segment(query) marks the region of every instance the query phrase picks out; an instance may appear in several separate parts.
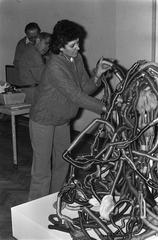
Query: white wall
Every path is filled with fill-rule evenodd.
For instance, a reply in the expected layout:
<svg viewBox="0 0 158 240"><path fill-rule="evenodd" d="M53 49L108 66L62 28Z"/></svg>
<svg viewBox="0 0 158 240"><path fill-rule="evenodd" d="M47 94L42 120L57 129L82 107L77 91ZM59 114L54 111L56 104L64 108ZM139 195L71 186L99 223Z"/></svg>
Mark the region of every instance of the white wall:
<svg viewBox="0 0 158 240"><path fill-rule="evenodd" d="M16 44L19 39L24 36L24 28L27 23L33 21L38 22L42 30L52 32L53 27L55 23L59 20L63 18L67 18L78 22L84 26L88 34L85 44L85 55L87 56L90 67L92 68L100 56L104 55L105 56L114 57L115 53L114 44L115 44L115 40L114 36L115 32L115 0L0 0L0 62L1 72L5 64L12 63L13 58Z"/></svg>
<svg viewBox="0 0 158 240"><path fill-rule="evenodd" d="M158 64L158 0L155 0L156 7L156 11L155 16L156 14L155 19L155 36L156 34L155 47L154 45L155 49L155 60Z"/></svg>
<svg viewBox="0 0 158 240"><path fill-rule="evenodd" d="M132 64L138 60L142 59L151 60L152 48L152 0L116 0L116 53L116 57L124 67L130 68Z"/></svg>
<svg viewBox="0 0 158 240"><path fill-rule="evenodd" d="M119 60L120 64L128 68L136 61L140 59L145 59L150 60L151 58L152 40L152 0L0 0L0 80L5 80L4 67L7 64L12 64L16 43L24 35L23 31L26 24L32 21L38 22L42 30L52 32L53 27L56 22L61 19L66 18L73 20L83 25L88 33L85 43L85 55L88 61L89 67L93 68L98 59L103 55L108 58L115 58ZM84 113L80 119L75 122L75 128L78 130L82 130L90 121L99 116L88 111L84 111Z"/></svg>
<svg viewBox="0 0 158 240"><path fill-rule="evenodd" d="M33 21L38 22L42 30L52 32L53 27L56 22L61 19L66 18L73 20L84 26L88 34L85 43L85 51L84 53L87 58L90 69L93 68L98 60L102 55L110 58L115 56L115 0L0 0L0 80L5 80L4 67L7 64L12 64L16 43L24 34L24 28L27 23ZM84 111L81 119L75 122L75 129L80 130L93 119L99 116L88 111Z"/></svg>

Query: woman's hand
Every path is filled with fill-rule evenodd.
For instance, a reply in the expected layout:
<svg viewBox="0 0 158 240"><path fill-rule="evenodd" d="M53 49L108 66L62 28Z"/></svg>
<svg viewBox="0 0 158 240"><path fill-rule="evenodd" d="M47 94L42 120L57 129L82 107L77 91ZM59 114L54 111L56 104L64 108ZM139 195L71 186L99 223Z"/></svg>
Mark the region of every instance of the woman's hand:
<svg viewBox="0 0 158 240"><path fill-rule="evenodd" d="M109 63L107 63L107 61L102 57L98 62L96 66L94 78L94 81L97 87L100 86L101 82L100 78L102 74L109 70L110 69L112 65L109 65Z"/></svg>
<svg viewBox="0 0 158 240"><path fill-rule="evenodd" d="M106 59L105 61L103 57L102 57L97 64L96 69L95 77L98 78L100 78L102 74L109 70L109 69L112 67L108 65Z"/></svg>

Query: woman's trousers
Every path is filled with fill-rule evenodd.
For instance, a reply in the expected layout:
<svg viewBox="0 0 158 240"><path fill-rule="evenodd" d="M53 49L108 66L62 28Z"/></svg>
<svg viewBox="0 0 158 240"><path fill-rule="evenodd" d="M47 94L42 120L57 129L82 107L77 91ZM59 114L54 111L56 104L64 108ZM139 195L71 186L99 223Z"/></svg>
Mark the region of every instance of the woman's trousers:
<svg viewBox="0 0 158 240"><path fill-rule="evenodd" d="M63 152L69 147L70 143L70 125L66 124L60 126L56 126L50 125L48 126L39 124L31 120L29 122L30 137L33 150L33 158L31 174L31 180L29 196L29 200L33 200L42 197L46 195L60 191L60 190L63 185L66 176L68 171L69 165L62 157Z"/></svg>

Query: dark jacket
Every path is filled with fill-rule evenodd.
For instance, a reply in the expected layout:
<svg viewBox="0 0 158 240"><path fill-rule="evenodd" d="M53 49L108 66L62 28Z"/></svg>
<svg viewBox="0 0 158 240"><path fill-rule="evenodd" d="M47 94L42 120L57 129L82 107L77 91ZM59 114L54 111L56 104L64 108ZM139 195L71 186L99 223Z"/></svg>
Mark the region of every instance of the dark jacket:
<svg viewBox="0 0 158 240"><path fill-rule="evenodd" d="M15 54L13 62L14 66L17 67L19 62L19 59L25 50L29 43L26 42L26 39L28 38L25 37L23 38L18 42L16 47Z"/></svg>
<svg viewBox="0 0 158 240"><path fill-rule="evenodd" d="M41 74L45 65L41 54L32 44L29 44L25 49L22 55L20 56L18 66L18 74L19 84L17 85L32 85L36 83L38 84L40 80L41 76Z"/></svg>
<svg viewBox="0 0 158 240"><path fill-rule="evenodd" d="M69 121L75 117L80 107L97 113L101 113L103 105L99 99L89 96L88 95L92 93L96 90L96 86L93 80L95 79L89 77L84 67L83 61L81 55L77 54L79 55L75 58L75 63L69 61L62 55L52 55L43 72L41 79L40 84L37 89L38 94L37 95L31 109L30 116L31 119L36 122L43 125L61 125Z"/></svg>
<svg viewBox="0 0 158 240"><path fill-rule="evenodd" d="M29 44L25 49L21 56L20 56L18 64L17 78L16 85L21 86L22 91L26 94L25 101L26 102L32 104L34 101L34 97L36 89L36 86L39 82L41 78L41 74L43 70L45 65L41 54L36 48L36 47L31 44Z"/></svg>

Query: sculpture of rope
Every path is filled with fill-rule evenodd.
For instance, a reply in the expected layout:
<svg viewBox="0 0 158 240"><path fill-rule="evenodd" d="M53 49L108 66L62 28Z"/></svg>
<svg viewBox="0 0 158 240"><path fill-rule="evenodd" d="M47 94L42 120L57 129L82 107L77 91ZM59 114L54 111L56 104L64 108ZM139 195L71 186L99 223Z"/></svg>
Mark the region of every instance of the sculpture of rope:
<svg viewBox="0 0 158 240"><path fill-rule="evenodd" d="M71 167L68 178L58 195L57 200L57 209L56 214L50 214L49 219L50 223L49 228L58 230L68 232L73 240L88 240L92 239L109 240L144 240L158 232L158 207L156 201L158 194L158 122L158 66L156 63L143 60L138 61L126 72L114 61L107 59L107 64L111 67L110 72L119 79L119 83L114 93L110 91L107 75L102 77L102 82L104 85L104 95L102 100L106 105L108 109L108 113L95 120L86 127L76 138L69 147L63 154L64 160L70 163ZM90 129L96 129L89 148L89 153L76 153L75 149ZM68 211L76 211L76 217L72 218L67 214L63 213L62 205L64 202Z"/></svg>

